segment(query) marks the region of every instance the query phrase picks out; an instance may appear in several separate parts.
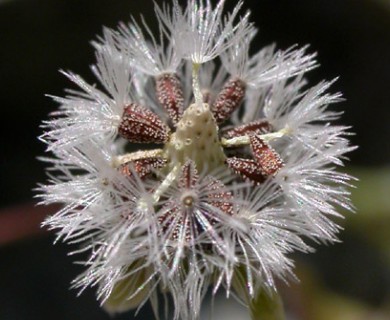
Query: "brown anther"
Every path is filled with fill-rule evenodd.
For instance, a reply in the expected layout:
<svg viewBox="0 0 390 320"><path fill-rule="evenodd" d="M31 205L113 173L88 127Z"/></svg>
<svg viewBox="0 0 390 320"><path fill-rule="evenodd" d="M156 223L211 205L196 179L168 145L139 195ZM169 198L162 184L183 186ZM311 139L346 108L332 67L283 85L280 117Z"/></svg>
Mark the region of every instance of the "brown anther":
<svg viewBox="0 0 390 320"><path fill-rule="evenodd" d="M251 134L256 134L258 135L265 134L269 133L273 131L272 125L265 119L259 119L239 126L227 131L222 135L228 139L232 138Z"/></svg>
<svg viewBox="0 0 390 320"><path fill-rule="evenodd" d="M136 172L140 178L143 178L149 174L152 173L153 169L156 169L161 168L165 166L167 162L168 161L164 159L155 157L157 158L150 158L140 159L128 162L120 166L119 169L124 175L128 176L132 176L133 172Z"/></svg>
<svg viewBox="0 0 390 320"><path fill-rule="evenodd" d="M250 137L250 142L253 155L257 162L261 168L262 172L266 175L275 175L284 165L282 160L278 153L267 143L258 136L251 134Z"/></svg>
<svg viewBox="0 0 390 320"><path fill-rule="evenodd" d="M223 212L229 215L233 215L234 209L232 202L233 196L231 192L226 190L225 185L220 180L210 177L207 186L208 192L209 190L208 199L209 203Z"/></svg>
<svg viewBox="0 0 390 320"><path fill-rule="evenodd" d="M179 79L177 75L172 73L169 73L160 75L156 79L156 92L157 98L162 107L166 110L171 120L175 125L179 121L183 113L184 107L184 100L182 87Z"/></svg>
<svg viewBox="0 0 390 320"><path fill-rule="evenodd" d="M214 102L211 110L215 119L217 123L221 123L228 119L231 115L241 104L244 98L246 90L246 84L241 80L237 78L232 78L227 81Z"/></svg>
<svg viewBox="0 0 390 320"><path fill-rule="evenodd" d="M142 106L132 103L124 108L124 110L118 130L119 135L132 142L139 143L165 143L169 137L169 129L156 114Z"/></svg>
<svg viewBox="0 0 390 320"><path fill-rule="evenodd" d="M183 166L181 170L181 173L178 180L178 184L179 188L184 188L189 189L193 187L194 187L197 182L199 177L198 174L195 164L192 160L187 160L185 164Z"/></svg>
<svg viewBox="0 0 390 320"><path fill-rule="evenodd" d="M240 158L233 157L226 159L226 164L237 174L241 176L246 180L250 180L252 182L256 184L260 184L264 182L267 178L267 176L262 170L258 163L255 160Z"/></svg>

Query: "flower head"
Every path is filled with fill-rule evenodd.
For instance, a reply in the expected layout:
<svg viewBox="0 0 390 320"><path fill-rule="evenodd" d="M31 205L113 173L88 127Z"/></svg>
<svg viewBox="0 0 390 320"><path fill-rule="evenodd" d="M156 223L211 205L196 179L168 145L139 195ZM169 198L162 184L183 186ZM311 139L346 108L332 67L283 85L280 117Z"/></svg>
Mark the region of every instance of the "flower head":
<svg viewBox="0 0 390 320"><path fill-rule="evenodd" d="M333 82L323 82L309 89L303 74L317 66L314 53L306 54L307 47L275 51L274 44L249 57L248 49L257 32L249 20L249 13L240 16L241 1L229 15L223 12L223 0L213 7L210 1L191 0L184 9L174 0L172 6L155 7L161 32L155 37L144 22L119 25L119 31L105 29L103 37L94 43L97 62L92 68L101 86L89 85L80 77L68 71L64 74L82 90L70 90L65 98L53 97L62 106L43 126L46 130L41 137L54 157L43 159L50 163L50 182L39 187L42 203L62 203L65 207L44 222L45 226L58 230L58 238L80 246L75 252L86 251L91 255L85 262L86 270L74 282L74 286L82 289L96 285L99 299L109 312L118 312L142 306L149 300L157 315L159 308L157 291L172 297L175 318L197 319L205 293L211 286L214 293L222 288L249 303L259 290L276 291L275 278L287 279L293 276L293 262L287 255L294 251L312 251L304 239L334 241L339 228L334 220L340 207L352 210L347 189L351 177L337 171L335 167L343 164L344 154L352 150L347 139L347 127L330 124L341 114L327 110L328 105L340 101L342 95L326 93Z"/></svg>

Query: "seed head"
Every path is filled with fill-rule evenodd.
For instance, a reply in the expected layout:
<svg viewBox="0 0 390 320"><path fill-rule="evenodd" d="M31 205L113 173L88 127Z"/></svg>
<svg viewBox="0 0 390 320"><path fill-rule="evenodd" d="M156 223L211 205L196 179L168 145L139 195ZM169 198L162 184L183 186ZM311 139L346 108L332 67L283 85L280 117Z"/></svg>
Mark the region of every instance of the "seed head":
<svg viewBox="0 0 390 320"><path fill-rule="evenodd" d="M44 160L50 164L50 181L38 188L43 204L62 203L64 208L45 220L44 225L57 230L59 239L79 245L75 252L89 252L90 256L84 263L86 270L74 282L74 287L82 289L96 285L98 299L109 312L120 312L141 307L149 300L157 315L159 310L158 290L172 298L175 319L199 319L201 304L209 287L215 292L222 288L248 304L259 290L276 291L275 278L287 279L293 275L293 262L287 255L294 251L312 251L304 239L333 242L339 229L334 219L340 207L352 210L347 189L351 177L335 170L352 148L346 138L348 127L331 125L340 114L326 109L328 105L340 101L341 95L326 93L333 82L323 82L309 89L304 74L316 66L315 54L306 54L308 46L277 51L274 46L266 47L250 57L249 50L256 33L247 13L241 15L241 0L230 14L223 14L224 0L220 0L214 8L209 0L190 0L184 9L174 0L172 5L155 6L160 32L155 37L144 21L120 25L118 30L104 29L103 36L95 43L97 63L91 69L103 86L102 90L70 72L64 74L82 90L69 92L65 98L54 97L61 107L44 126L43 140L53 156Z"/></svg>

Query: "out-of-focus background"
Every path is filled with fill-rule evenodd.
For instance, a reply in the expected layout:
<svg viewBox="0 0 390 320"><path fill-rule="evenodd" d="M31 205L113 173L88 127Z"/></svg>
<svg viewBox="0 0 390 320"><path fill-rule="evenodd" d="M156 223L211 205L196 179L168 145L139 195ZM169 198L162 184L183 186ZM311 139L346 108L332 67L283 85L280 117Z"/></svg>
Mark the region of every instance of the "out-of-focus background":
<svg viewBox="0 0 390 320"><path fill-rule="evenodd" d="M352 126L352 131L357 134L350 139L360 148L351 154L346 170L360 178L352 195L358 214L346 214L346 221L339 221L345 229L340 235L341 243L331 246L319 246L316 254L295 256L297 263L296 272L302 283L281 287L286 309L290 319L305 320L337 320L390 319L390 0L245 0L245 8L252 10L252 18L260 30L256 44L258 48L276 41L279 48L286 48L296 43L300 45L311 44L311 51L317 51L321 67L311 72L309 78L312 84L340 76L332 90L344 92L346 101L336 106L340 110L346 110L341 122ZM38 182L45 182L44 165L35 158L44 154L44 145L35 138L41 133L40 124L57 107L45 94L62 95L69 82L59 73L59 69L71 70L94 82L88 66L94 62L94 52L89 42L101 34L102 26L115 27L119 21L128 21L131 14L135 16L144 15L152 28L156 28L152 1L115 0L0 0L0 240L0 320L90 319L97 320L111 318L98 307L93 290L88 290L77 298L77 292L69 289L69 283L81 270L67 254L68 248L62 244L52 246L53 234L39 230L38 224L54 208L35 208L32 190ZM218 319L218 313L226 313L221 319L244 319L242 308L231 302L227 303L221 298L211 319ZM138 319L151 319L150 307L144 307ZM131 312L116 319L133 319ZM236 3L227 0L228 8Z"/></svg>

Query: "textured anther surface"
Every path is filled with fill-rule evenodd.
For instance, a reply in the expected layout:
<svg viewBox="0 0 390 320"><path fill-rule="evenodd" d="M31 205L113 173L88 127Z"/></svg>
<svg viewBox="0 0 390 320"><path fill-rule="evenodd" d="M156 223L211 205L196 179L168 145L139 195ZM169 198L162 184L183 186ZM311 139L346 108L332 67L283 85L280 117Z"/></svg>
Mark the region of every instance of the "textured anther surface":
<svg viewBox="0 0 390 320"><path fill-rule="evenodd" d="M156 157L157 158L150 158L140 159L128 162L120 166L119 169L123 174L129 177L133 175L132 169L133 170L137 173L140 178L143 178L149 174L155 169L161 168L166 164L166 160L165 159Z"/></svg>
<svg viewBox="0 0 390 320"><path fill-rule="evenodd" d="M226 164L237 174L241 176L246 180L250 181L256 184L260 184L264 182L267 178L266 174L262 171L260 166L255 160L234 157L226 159Z"/></svg>
<svg viewBox="0 0 390 320"><path fill-rule="evenodd" d="M241 80L237 78L230 78L226 83L217 97L212 107L212 112L215 118L217 123L221 123L228 119L231 115L241 104L244 98L246 89L246 84Z"/></svg>
<svg viewBox="0 0 390 320"><path fill-rule="evenodd" d="M256 135L250 135L250 141L251 145L252 153L254 157L264 173L264 174L269 175L275 175L284 165L282 160L277 152L267 143L258 136Z"/></svg>
<svg viewBox="0 0 390 320"><path fill-rule="evenodd" d="M273 131L273 128L269 121L265 119L259 119L236 127L224 133L224 137L228 138L232 138L241 136L245 135L254 134L260 135L269 133Z"/></svg>
<svg viewBox="0 0 390 320"><path fill-rule="evenodd" d="M158 100L162 106L167 112L173 123L176 124L180 119L182 115L184 107L184 101L182 87L179 79L177 74L163 74L156 78L156 93Z"/></svg>
<svg viewBox="0 0 390 320"><path fill-rule="evenodd" d="M118 132L124 138L132 142L141 143L163 143L167 141L169 136L169 129L160 119L156 114L142 106L132 103L124 108L124 110Z"/></svg>

